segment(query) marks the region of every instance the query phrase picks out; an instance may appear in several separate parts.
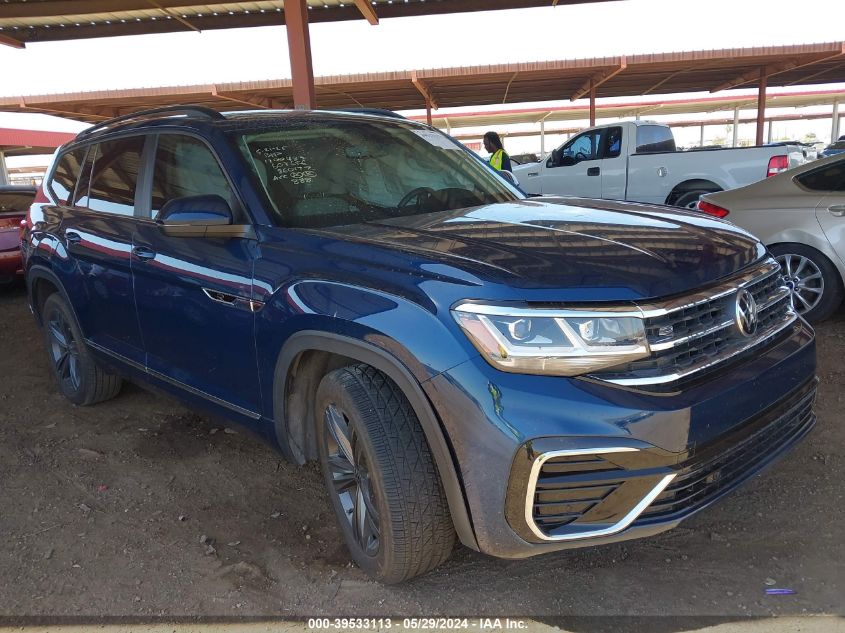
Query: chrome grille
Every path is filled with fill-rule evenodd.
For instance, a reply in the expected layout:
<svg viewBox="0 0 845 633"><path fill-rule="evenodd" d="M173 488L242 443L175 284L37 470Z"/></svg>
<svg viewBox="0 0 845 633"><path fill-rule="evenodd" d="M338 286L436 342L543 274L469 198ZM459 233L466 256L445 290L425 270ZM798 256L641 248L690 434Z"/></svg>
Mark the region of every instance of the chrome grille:
<svg viewBox="0 0 845 633"><path fill-rule="evenodd" d="M779 265L773 260L767 260L752 271L720 284L707 291L657 304L641 307L644 313L646 334L651 352L649 357L593 376L603 380L623 385L646 387L676 387L683 381L702 378L719 365L761 345L774 342L778 334L797 318L792 308L789 290L782 284ZM740 289L746 289L752 294L757 304L758 325L755 334L749 337L743 335L737 327L735 313L736 296Z"/></svg>

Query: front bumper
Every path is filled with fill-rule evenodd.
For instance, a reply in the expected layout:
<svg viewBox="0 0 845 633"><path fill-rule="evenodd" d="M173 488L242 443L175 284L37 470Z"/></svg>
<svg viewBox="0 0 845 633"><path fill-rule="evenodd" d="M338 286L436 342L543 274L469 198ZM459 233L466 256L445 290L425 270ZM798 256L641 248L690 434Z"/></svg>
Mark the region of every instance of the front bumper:
<svg viewBox="0 0 845 633"><path fill-rule="evenodd" d="M810 407L815 391L815 348L812 330L800 319L777 343L703 381L673 393L647 393L589 380L507 374L495 370L481 359L471 360L434 378L424 385L448 434L460 470L479 549L488 554L515 559L551 551L641 537L664 531L737 487L794 446L815 423Z"/></svg>

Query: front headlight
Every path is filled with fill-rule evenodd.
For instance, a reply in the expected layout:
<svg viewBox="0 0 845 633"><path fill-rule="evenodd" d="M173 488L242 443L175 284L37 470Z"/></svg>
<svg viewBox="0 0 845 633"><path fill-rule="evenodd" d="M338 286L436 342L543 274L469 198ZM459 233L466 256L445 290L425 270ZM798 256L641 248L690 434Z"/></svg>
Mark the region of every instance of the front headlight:
<svg viewBox="0 0 845 633"><path fill-rule="evenodd" d="M573 376L605 369L646 357L650 355L641 314L636 308L598 310L592 309L570 309L562 310L513 308L463 303L452 309L452 315L473 344L491 365L504 371L519 373Z"/></svg>

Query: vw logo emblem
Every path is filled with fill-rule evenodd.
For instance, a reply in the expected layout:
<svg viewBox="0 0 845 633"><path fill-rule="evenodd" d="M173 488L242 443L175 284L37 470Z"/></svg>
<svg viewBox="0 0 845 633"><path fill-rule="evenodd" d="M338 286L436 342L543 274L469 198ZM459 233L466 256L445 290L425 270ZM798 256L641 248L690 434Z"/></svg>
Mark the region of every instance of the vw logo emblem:
<svg viewBox="0 0 845 633"><path fill-rule="evenodd" d="M742 335L749 337L755 334L758 326L758 310L756 302L751 292L745 289L740 289L736 297L735 314L735 318L738 329Z"/></svg>

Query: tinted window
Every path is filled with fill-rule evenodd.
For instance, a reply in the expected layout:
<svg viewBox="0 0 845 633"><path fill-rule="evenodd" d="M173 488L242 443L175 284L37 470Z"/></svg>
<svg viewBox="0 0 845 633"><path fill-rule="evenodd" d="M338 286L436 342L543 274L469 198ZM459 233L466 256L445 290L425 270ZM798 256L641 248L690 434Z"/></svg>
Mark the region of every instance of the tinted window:
<svg viewBox="0 0 845 633"><path fill-rule="evenodd" d="M828 165L800 175L796 176L796 180L805 188L814 191L821 191L825 192L838 191L845 191L845 160L840 160Z"/></svg>
<svg viewBox="0 0 845 633"><path fill-rule="evenodd" d="M614 127L612 128L608 128L606 132L606 147L604 155L604 158L615 158L619 156L621 152L622 131L622 127Z"/></svg>
<svg viewBox="0 0 845 633"><path fill-rule="evenodd" d="M675 141L671 131L668 127L653 125L637 126L637 142L636 153L648 153L676 151Z"/></svg>
<svg viewBox="0 0 845 633"><path fill-rule="evenodd" d="M239 205L232 189L211 150L202 142L189 136L173 135L161 135L158 141L152 190L152 215L154 219L166 202L176 198L191 196L217 194L228 202L236 218Z"/></svg>
<svg viewBox="0 0 845 633"><path fill-rule="evenodd" d="M102 142L93 147L89 159L91 174L89 191L87 197L83 192L78 192L78 205L96 211L113 214L133 216L135 212L135 196L145 137L140 136Z"/></svg>
<svg viewBox="0 0 845 633"><path fill-rule="evenodd" d="M81 169L82 163L85 158L85 153L87 148L78 148L62 155L58 160L57 165L49 184L48 187L57 202L61 204L67 204L76 185Z"/></svg>
<svg viewBox="0 0 845 633"><path fill-rule="evenodd" d="M26 213L35 197L33 193L23 192L0 192L0 215L15 213Z"/></svg>

